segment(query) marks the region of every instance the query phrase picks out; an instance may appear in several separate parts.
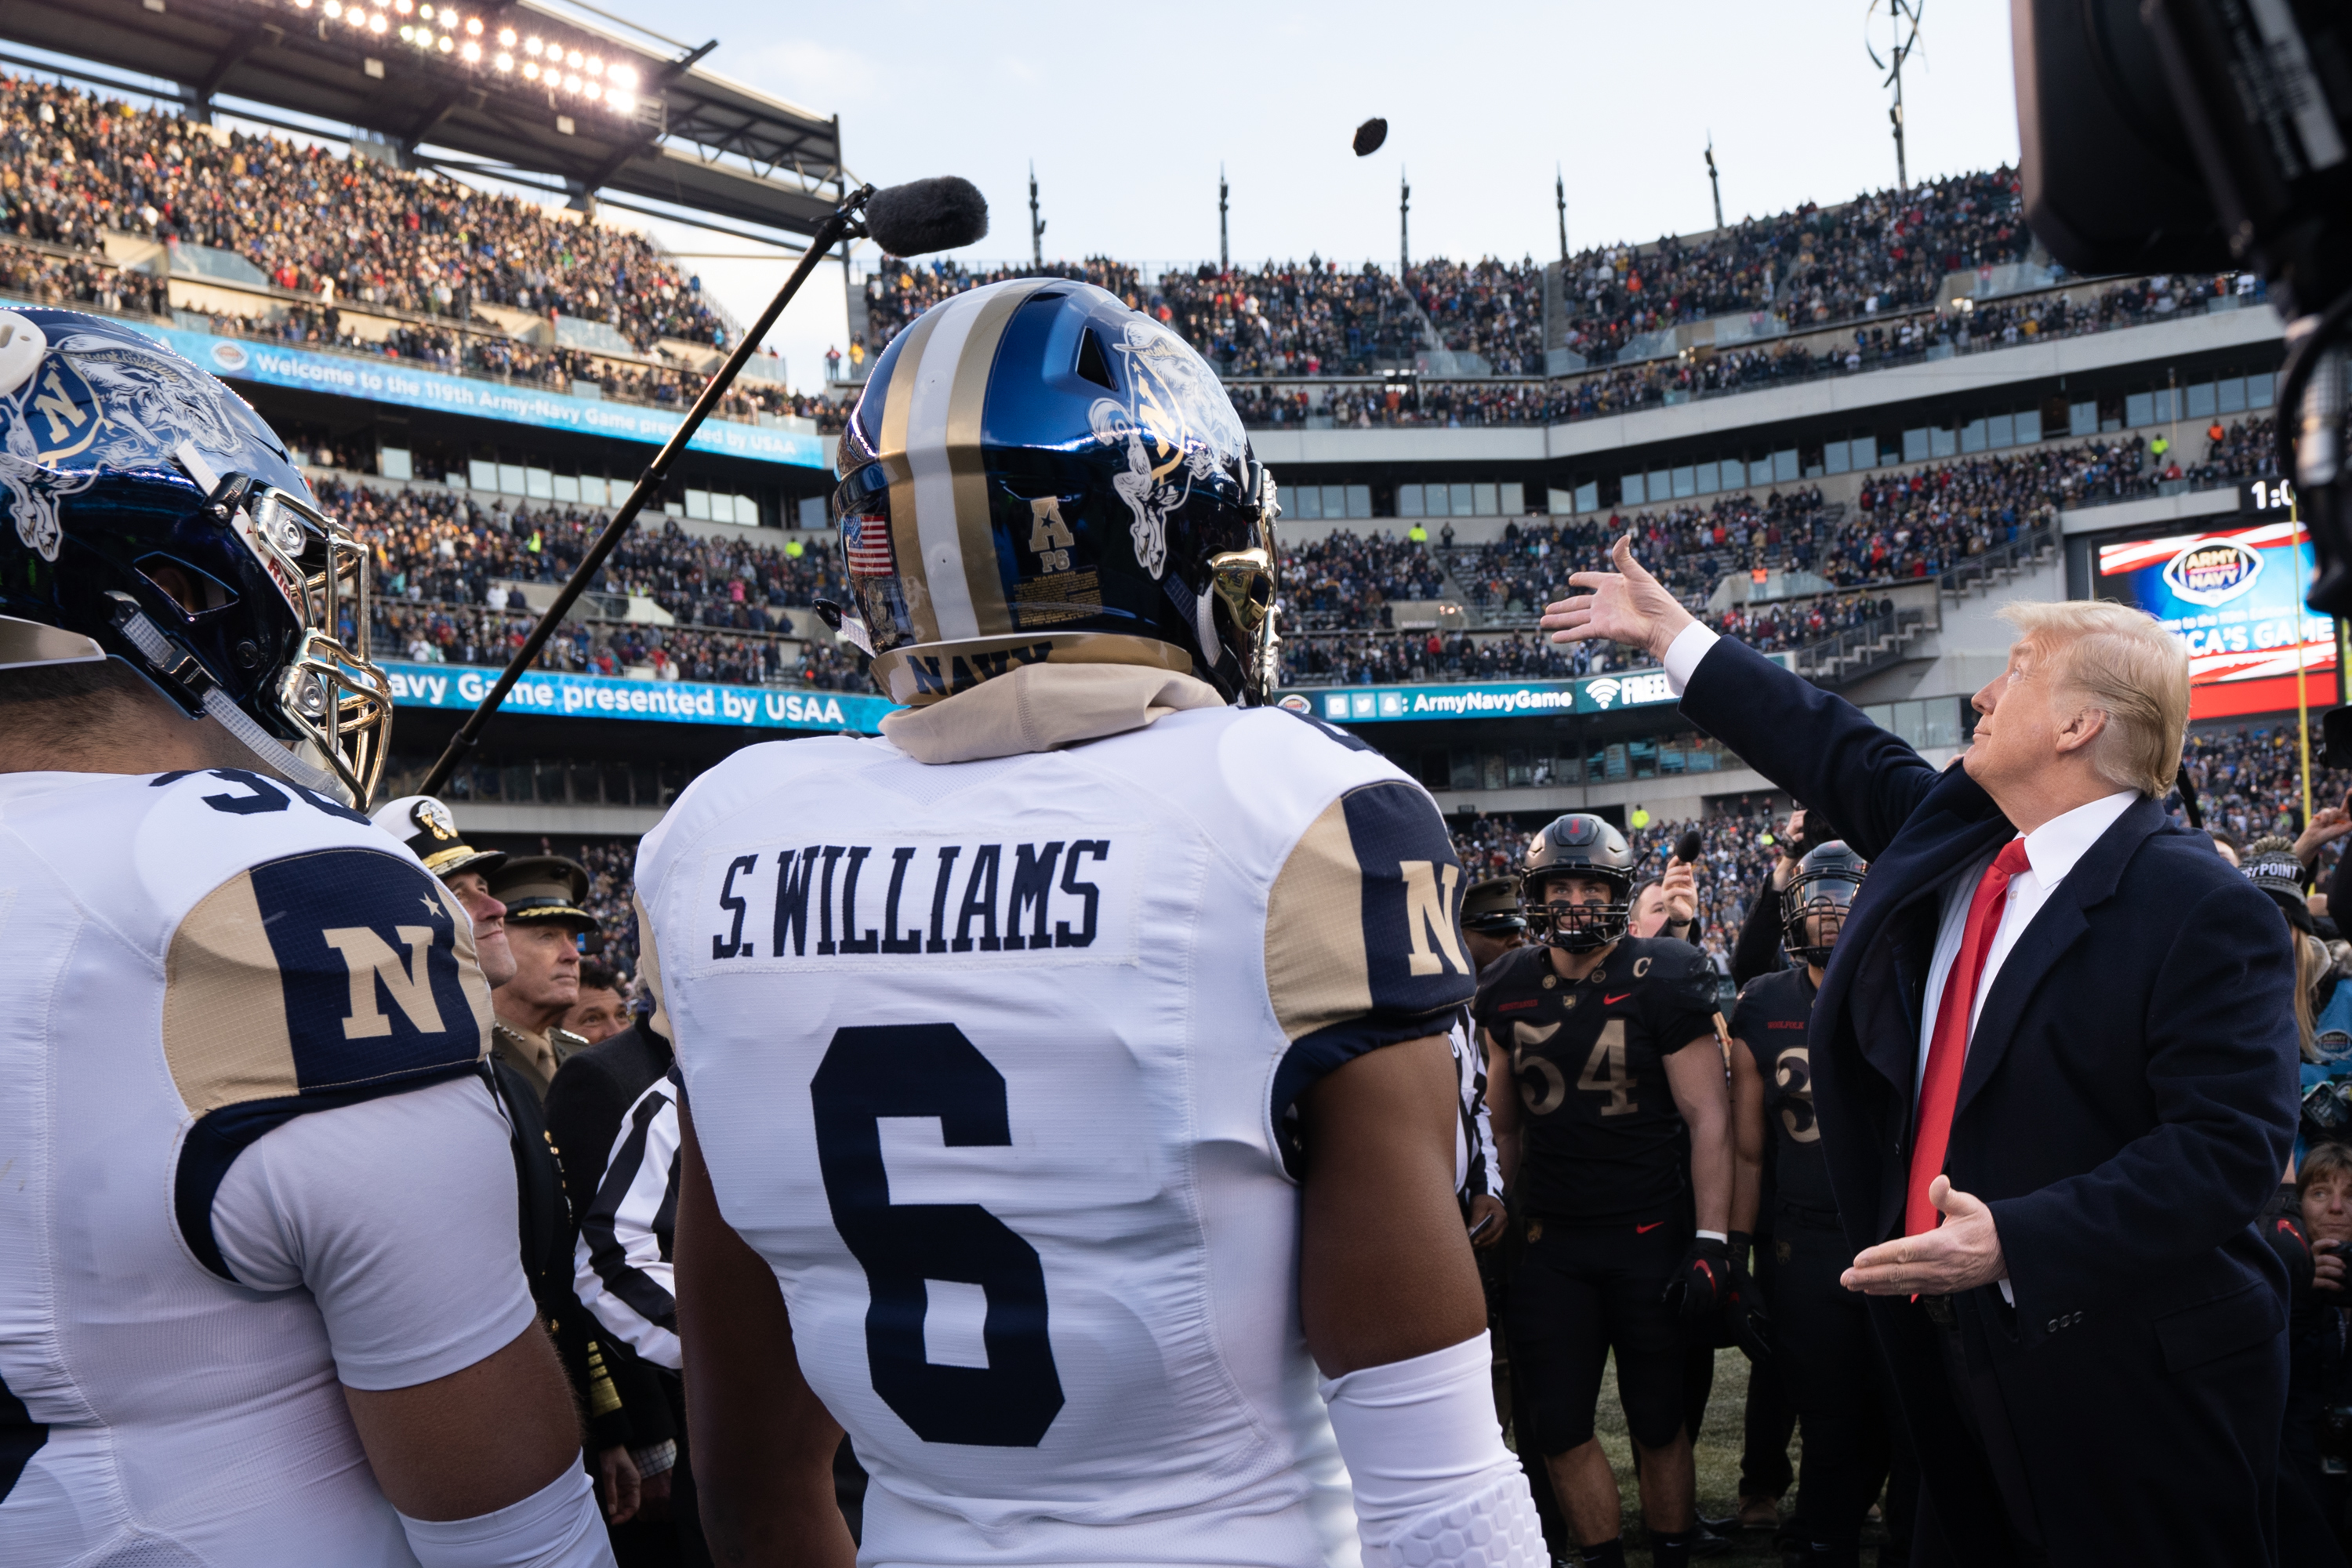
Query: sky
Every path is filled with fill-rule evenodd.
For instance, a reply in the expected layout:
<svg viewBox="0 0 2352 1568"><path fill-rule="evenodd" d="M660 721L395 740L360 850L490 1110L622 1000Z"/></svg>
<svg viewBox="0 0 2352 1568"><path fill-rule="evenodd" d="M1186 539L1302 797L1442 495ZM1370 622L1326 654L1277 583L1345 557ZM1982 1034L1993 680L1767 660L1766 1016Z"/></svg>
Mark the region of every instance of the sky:
<svg viewBox="0 0 2352 1568"><path fill-rule="evenodd" d="M1215 258L1219 165L1231 184L1231 250L1236 264L1304 257L1397 262L1400 174L1411 178L1412 256L1557 258L1556 168L1566 178L1570 246L1652 239L1714 226L1704 153L1711 132L1728 222L1894 184L1888 90L1864 48L1865 21L1883 58L1889 41L1883 4L1874 18L1863 0L1689 0L1665 5L1370 0L1342 8L1220 0L1137 11L1051 0L991 5L886 0L782 15L766 0L667 0L659 30L684 40L719 39L709 68L822 113L840 115L847 166L877 185L946 172L970 177L990 199L992 235L958 257L989 261L1028 257L1027 169L1034 160L1050 259L1100 254L1151 262ZM1908 172L1914 182L2016 161L2018 143L2005 0L1937 0L1904 74ZM814 277L770 339L803 385L845 330L839 270ZM706 280L741 319L754 315L784 276L783 263L697 260ZM1354 126L1373 114L1389 120L1387 145L1361 160L1349 147ZM739 241L661 226L673 248L744 252ZM607 7L644 20L629 0Z"/></svg>

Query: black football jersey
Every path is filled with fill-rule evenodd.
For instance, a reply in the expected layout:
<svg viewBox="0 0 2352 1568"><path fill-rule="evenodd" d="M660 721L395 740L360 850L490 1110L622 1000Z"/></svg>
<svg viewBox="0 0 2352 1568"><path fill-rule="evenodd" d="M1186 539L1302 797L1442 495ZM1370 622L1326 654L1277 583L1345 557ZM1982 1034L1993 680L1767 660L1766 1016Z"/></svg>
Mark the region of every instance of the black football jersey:
<svg viewBox="0 0 2352 1568"><path fill-rule="evenodd" d="M1510 951L1485 971L1473 1009L1481 1032L1506 1054L1515 1068L1522 1131L1518 1196L1531 1214L1596 1222L1658 1213L1678 1205L1688 1184L1688 1139L1666 1075L1664 1058L1698 1042L1714 1043L1716 975L1701 951L1682 941L1627 938L1581 983L1558 975L1543 945Z"/></svg>
<svg viewBox="0 0 2352 1568"><path fill-rule="evenodd" d="M1757 977L1742 991L1730 1025L1732 1037L1748 1048L1763 1083L1765 1114L1777 1199L1806 1208L1826 1211L1834 1209L1813 1104L1807 1029L1816 991L1805 968L1792 967Z"/></svg>

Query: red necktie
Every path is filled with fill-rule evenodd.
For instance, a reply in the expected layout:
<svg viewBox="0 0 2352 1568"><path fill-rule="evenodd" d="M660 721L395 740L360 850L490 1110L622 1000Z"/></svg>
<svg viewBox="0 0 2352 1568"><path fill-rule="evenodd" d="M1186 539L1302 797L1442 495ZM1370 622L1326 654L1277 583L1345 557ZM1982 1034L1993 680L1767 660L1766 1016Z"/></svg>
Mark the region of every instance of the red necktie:
<svg viewBox="0 0 2352 1568"><path fill-rule="evenodd" d="M1919 1235L1936 1228L1944 1217L1928 1197L1934 1179L1942 1173L1966 1058L1973 1003L2002 913L2011 879L2030 865L2022 837L2004 846L1981 878L1969 906L1960 948L1942 993L1923 1081L1906 1203L1904 1235Z"/></svg>

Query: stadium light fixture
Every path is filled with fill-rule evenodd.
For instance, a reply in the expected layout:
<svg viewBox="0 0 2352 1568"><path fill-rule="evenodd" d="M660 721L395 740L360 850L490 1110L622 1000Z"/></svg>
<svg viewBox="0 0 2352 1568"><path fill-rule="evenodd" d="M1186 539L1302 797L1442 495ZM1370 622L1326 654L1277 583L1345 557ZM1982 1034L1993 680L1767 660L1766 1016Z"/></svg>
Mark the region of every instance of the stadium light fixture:
<svg viewBox="0 0 2352 1568"><path fill-rule="evenodd" d="M438 40L438 48L443 54L454 52L455 43L454 39L450 35L443 34Z"/></svg>
<svg viewBox="0 0 2352 1568"><path fill-rule="evenodd" d="M459 52L461 58L469 64L478 63L482 52L478 44L469 41L461 46Z"/></svg>
<svg viewBox="0 0 2352 1568"><path fill-rule="evenodd" d="M523 47L525 54L535 58L542 55L545 47L538 37L530 37L525 42Z"/></svg>
<svg viewBox="0 0 2352 1568"><path fill-rule="evenodd" d="M609 81L626 91L633 91L639 80L638 74L635 68L625 64L616 64L611 68L608 73Z"/></svg>
<svg viewBox="0 0 2352 1568"><path fill-rule="evenodd" d="M500 28L497 36L497 41L502 48L510 50L517 46L519 36L511 27Z"/></svg>
<svg viewBox="0 0 2352 1568"><path fill-rule="evenodd" d="M468 17L465 24L465 30L469 37L479 38L484 30L483 25L478 17Z"/></svg>
<svg viewBox="0 0 2352 1568"><path fill-rule="evenodd" d="M330 19L339 19L342 12L342 6L340 0L323 0L322 9L324 16Z"/></svg>
<svg viewBox="0 0 2352 1568"><path fill-rule="evenodd" d="M541 76L541 68L536 61L526 61L522 68L522 73L526 80L537 81Z"/></svg>
<svg viewBox="0 0 2352 1568"><path fill-rule="evenodd" d="M379 35L386 33L388 26L388 19L383 12L370 14L369 22L370 32Z"/></svg>
<svg viewBox="0 0 2352 1568"><path fill-rule="evenodd" d="M504 51L500 51L493 58L494 68L501 73L510 72L514 65L513 56Z"/></svg>

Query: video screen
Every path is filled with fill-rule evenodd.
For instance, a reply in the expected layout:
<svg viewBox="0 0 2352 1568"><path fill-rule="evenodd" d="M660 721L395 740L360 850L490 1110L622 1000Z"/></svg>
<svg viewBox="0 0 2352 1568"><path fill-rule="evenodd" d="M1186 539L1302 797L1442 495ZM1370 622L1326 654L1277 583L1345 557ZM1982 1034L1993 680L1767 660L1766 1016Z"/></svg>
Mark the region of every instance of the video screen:
<svg viewBox="0 0 2352 1568"><path fill-rule="evenodd" d="M2336 657L2333 623L2303 608L2302 595L2313 566L2310 546L2298 523L2282 521L2104 544L2096 552L2095 595L2128 603L2154 616L2187 645L2190 658L2193 720L2284 710L2296 707L2295 673L2299 658L2305 675L2305 701L2315 709L2336 701Z"/></svg>

